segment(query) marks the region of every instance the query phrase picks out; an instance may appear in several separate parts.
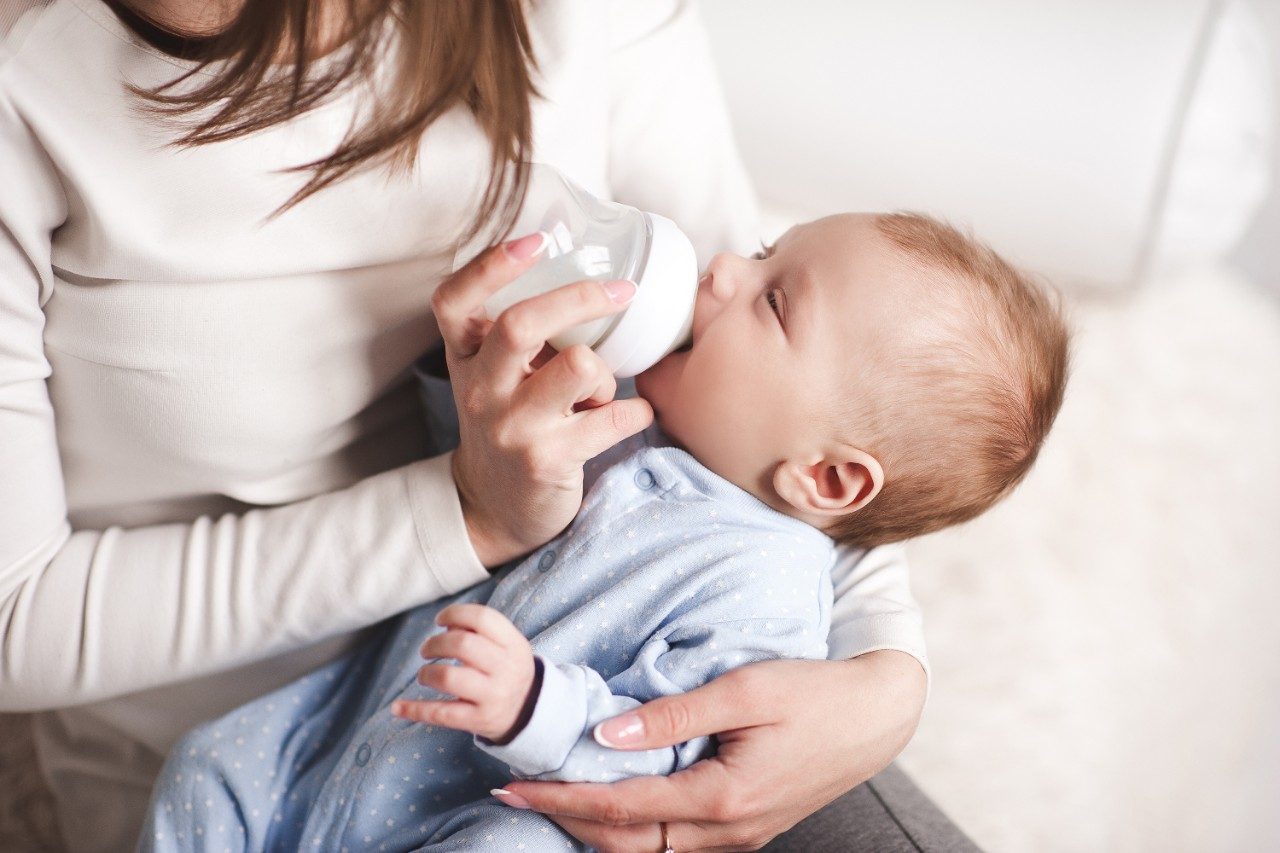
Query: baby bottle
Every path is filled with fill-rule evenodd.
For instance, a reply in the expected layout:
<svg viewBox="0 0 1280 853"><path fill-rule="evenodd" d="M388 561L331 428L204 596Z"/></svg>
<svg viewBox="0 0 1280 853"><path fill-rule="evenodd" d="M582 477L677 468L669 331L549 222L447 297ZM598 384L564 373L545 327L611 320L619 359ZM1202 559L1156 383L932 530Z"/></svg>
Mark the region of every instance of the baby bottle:
<svg viewBox="0 0 1280 853"><path fill-rule="evenodd" d="M591 347L603 359L617 378L633 377L689 341L698 276L696 255L690 241L670 219L622 204L600 200L548 165L533 163L531 167L527 194L510 232L496 237L505 240L542 230L549 236L548 244L536 264L485 302L486 313L492 319L517 302L582 279L627 279L637 284L636 294L623 312L594 320L567 329L548 341L557 351L578 343ZM455 271L493 242L493 235L483 234L460 249L454 257Z"/></svg>

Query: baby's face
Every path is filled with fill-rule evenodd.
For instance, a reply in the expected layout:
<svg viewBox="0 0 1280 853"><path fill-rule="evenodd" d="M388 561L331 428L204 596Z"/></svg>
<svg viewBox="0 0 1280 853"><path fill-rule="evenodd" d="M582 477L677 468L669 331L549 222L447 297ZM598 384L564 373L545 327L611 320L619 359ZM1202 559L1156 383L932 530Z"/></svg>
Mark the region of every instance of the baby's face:
<svg viewBox="0 0 1280 853"><path fill-rule="evenodd" d="M699 283L690 348L669 355L637 378L637 391L653 405L659 425L711 470L779 509L787 511L770 484L777 464L786 460L814 464L833 443L838 416L855 409L859 367L873 358L879 341L904 330L910 314L900 289L910 271L875 226L872 215L841 214L794 227L777 240L769 253L746 258L727 253L715 255Z"/></svg>

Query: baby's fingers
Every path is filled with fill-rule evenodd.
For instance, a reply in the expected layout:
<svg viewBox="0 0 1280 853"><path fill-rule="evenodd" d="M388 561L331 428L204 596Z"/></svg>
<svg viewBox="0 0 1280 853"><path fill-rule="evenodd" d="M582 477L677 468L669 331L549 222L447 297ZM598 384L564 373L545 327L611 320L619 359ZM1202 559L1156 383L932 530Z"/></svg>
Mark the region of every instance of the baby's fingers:
<svg viewBox="0 0 1280 853"><path fill-rule="evenodd" d="M425 658L452 658L487 674L495 674L501 670L506 654L496 643L484 635L461 629L451 629L428 638L420 650L421 656Z"/></svg>
<svg viewBox="0 0 1280 853"><path fill-rule="evenodd" d="M418 682L423 685L468 701L476 702L491 692L488 688L488 677L479 671L470 667L445 664L428 664L420 668L418 675Z"/></svg>
<svg viewBox="0 0 1280 853"><path fill-rule="evenodd" d="M526 639L507 617L497 610L487 606L473 603L452 604L444 609L436 616L436 623L447 628L459 628L474 632L490 639L500 647L509 651L519 649L527 645Z"/></svg>
<svg viewBox="0 0 1280 853"><path fill-rule="evenodd" d="M474 731L474 725L478 718L478 708L473 704L465 701L451 700L428 701L424 700L395 700L391 706L391 712L395 715L407 720L420 723L467 731Z"/></svg>

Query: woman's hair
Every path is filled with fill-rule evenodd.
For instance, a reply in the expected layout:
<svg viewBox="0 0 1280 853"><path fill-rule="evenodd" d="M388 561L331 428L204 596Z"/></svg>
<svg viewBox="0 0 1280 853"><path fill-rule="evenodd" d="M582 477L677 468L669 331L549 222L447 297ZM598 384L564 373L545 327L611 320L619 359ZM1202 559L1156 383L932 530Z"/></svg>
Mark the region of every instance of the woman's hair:
<svg viewBox="0 0 1280 853"><path fill-rule="evenodd" d="M539 96L530 73L537 69L521 0L330 0L346 10L338 34L340 55L317 66L313 55L323 38L332 45L332 33L322 32L324 3L313 0L246 0L232 22L215 36L168 39L181 57L197 60L196 66L156 89L132 88L153 115L188 120L176 145L200 145L237 138L294 119L349 86L369 80L384 55L395 57L376 103L362 124L354 125L330 155L292 168L312 173L305 185L277 210L278 214L358 169L379 165L408 171L416 164L421 136L431 123L457 105L465 105L491 142L490 177L479 210L464 239L471 238L497 213L504 231L513 219L527 184L532 132L531 99ZM128 0L108 0L123 20L145 37L165 32L127 7ZM181 86L189 80L200 81L192 88Z"/></svg>

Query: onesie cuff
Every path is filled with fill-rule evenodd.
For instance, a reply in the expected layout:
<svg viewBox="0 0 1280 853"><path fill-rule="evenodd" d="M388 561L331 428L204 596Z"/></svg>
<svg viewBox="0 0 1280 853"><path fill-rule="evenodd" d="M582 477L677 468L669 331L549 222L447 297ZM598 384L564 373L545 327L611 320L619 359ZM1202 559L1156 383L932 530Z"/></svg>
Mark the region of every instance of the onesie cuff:
<svg viewBox="0 0 1280 853"><path fill-rule="evenodd" d="M587 720L587 712L580 672L577 679L544 658L542 683L530 721L515 738L506 744L498 745L478 736L474 738L475 745L490 755L506 763L517 776L531 777L559 770L583 735Z"/></svg>
<svg viewBox="0 0 1280 853"><path fill-rule="evenodd" d="M402 470L421 551L428 566L446 595L454 593L488 579L489 574L476 555L466 527L452 470L452 452L413 463Z"/></svg>

